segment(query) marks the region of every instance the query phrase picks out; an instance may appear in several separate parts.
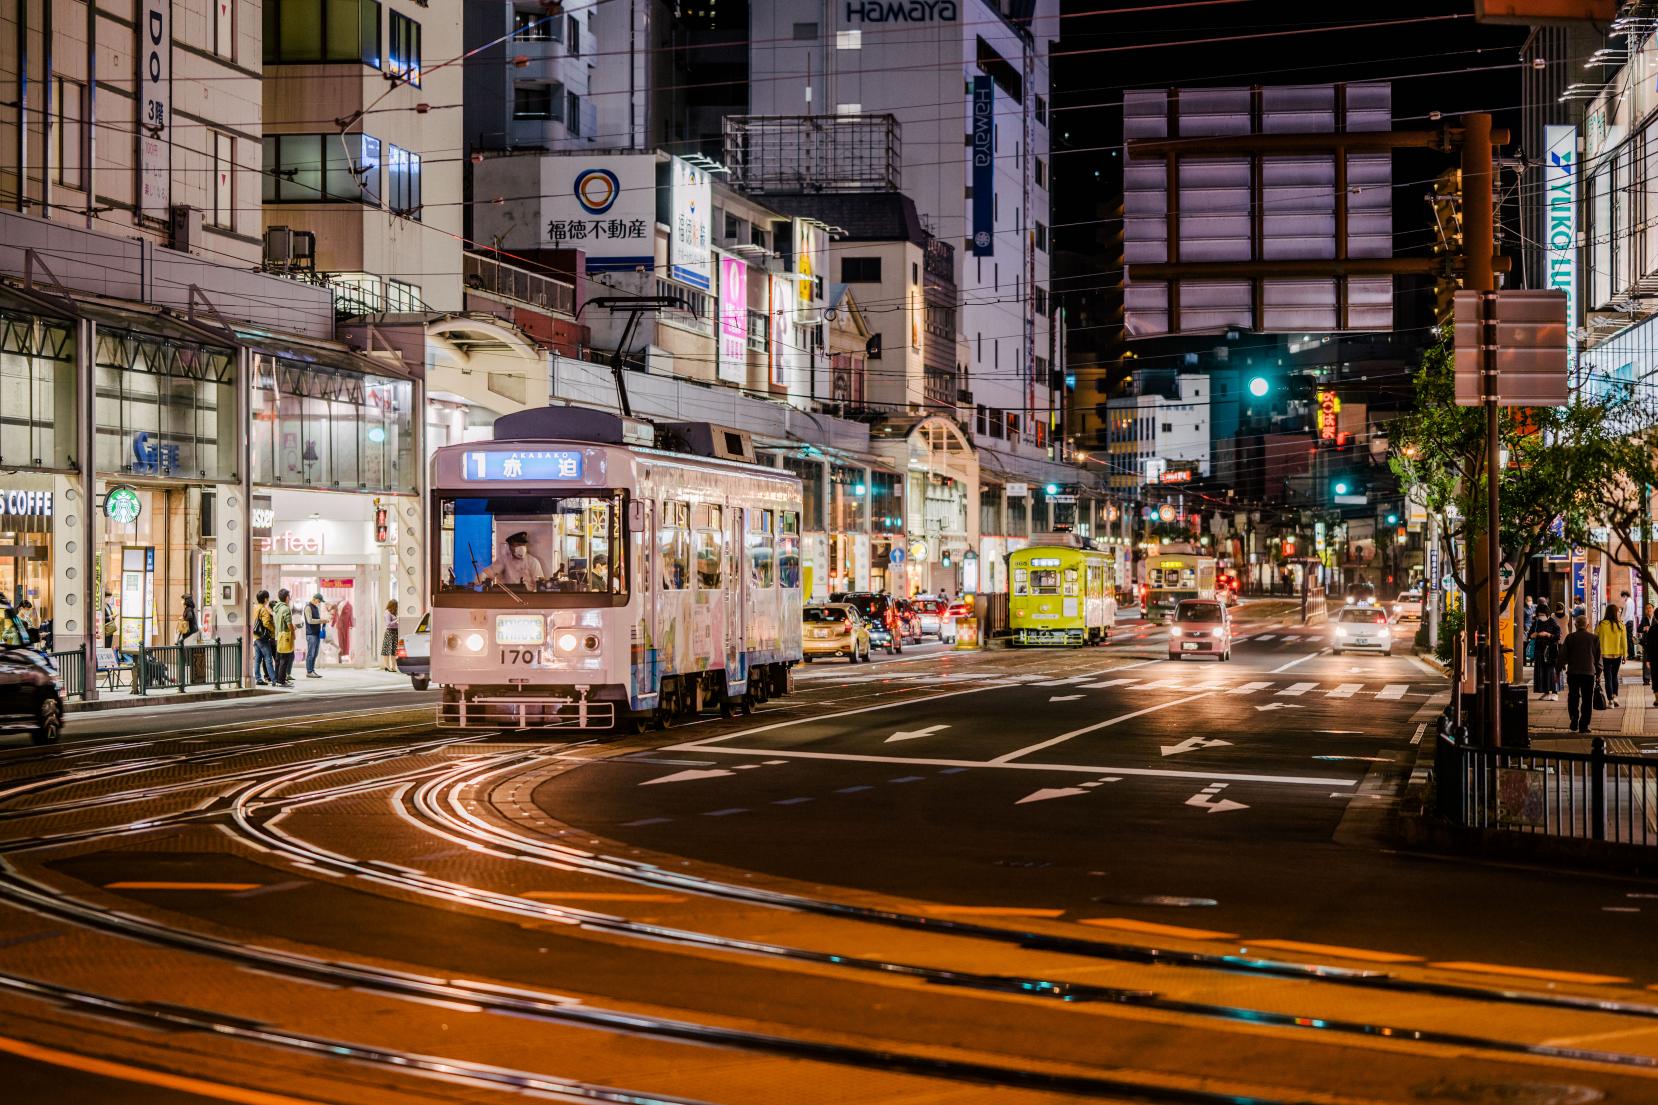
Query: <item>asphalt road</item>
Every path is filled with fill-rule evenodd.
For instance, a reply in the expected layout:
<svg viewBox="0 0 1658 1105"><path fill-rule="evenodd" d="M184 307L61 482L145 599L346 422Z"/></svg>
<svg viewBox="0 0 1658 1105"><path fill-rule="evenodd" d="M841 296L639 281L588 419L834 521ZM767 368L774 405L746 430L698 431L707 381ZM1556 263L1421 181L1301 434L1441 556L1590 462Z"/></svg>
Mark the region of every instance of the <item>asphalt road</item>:
<svg viewBox="0 0 1658 1105"><path fill-rule="evenodd" d="M1445 686L1410 656L1331 656L1325 629L1283 625L1287 604L1246 605L1232 660L1170 661L1163 628L1129 624L1106 648L960 653L933 644L864 666L822 662L798 668L795 693L741 717L622 739L565 741L436 730L427 697L405 692L335 701L290 700L76 717L62 748L0 750L0 1071L15 1101L496 1101L530 1091L573 1100L879 1102L1537 1102L1658 1100L1658 983L1652 883L1390 851L1387 826Z"/></svg>

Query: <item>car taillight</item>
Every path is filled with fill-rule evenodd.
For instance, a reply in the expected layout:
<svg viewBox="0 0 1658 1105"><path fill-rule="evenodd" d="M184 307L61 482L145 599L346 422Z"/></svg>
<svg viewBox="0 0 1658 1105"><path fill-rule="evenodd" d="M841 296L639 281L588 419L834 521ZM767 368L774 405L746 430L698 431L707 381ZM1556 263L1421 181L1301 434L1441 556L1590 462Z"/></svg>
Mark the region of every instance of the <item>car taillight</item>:
<svg viewBox="0 0 1658 1105"><path fill-rule="evenodd" d="M396 653L396 658L407 658L406 639L399 637L397 642Z"/></svg>

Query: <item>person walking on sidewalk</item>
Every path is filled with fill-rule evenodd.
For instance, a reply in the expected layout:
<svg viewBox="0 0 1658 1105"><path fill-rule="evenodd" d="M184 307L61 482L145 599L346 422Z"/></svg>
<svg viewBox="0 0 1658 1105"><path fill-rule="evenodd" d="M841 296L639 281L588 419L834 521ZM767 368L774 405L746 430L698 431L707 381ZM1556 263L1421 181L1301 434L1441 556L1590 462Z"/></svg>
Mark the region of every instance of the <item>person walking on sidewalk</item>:
<svg viewBox="0 0 1658 1105"><path fill-rule="evenodd" d="M304 607L304 622L307 652L306 657L306 674L308 678L322 678L316 667L326 630L324 617L323 596L318 591Z"/></svg>
<svg viewBox="0 0 1658 1105"><path fill-rule="evenodd" d="M396 653L399 634L398 611L398 602L394 599L387 602L385 623L380 652L382 670L397 672Z"/></svg>
<svg viewBox="0 0 1658 1105"><path fill-rule="evenodd" d="M1575 630L1566 636L1561 648L1568 688L1568 718L1571 731L1589 733L1594 705L1595 680L1601 665L1600 644L1596 634L1589 632L1587 617L1580 615L1574 619Z"/></svg>
<svg viewBox="0 0 1658 1105"><path fill-rule="evenodd" d="M1532 640L1534 689L1542 700L1553 701L1558 700L1556 677L1560 658L1559 651L1562 635L1561 625L1551 613L1545 600L1538 604L1531 622L1530 636Z"/></svg>
<svg viewBox="0 0 1658 1105"><path fill-rule="evenodd" d="M1604 680L1604 689L1609 707L1618 707L1621 663L1627 654L1625 627L1622 622L1620 606L1608 602L1601 620L1596 628L1596 635L1599 643Z"/></svg>
<svg viewBox="0 0 1658 1105"><path fill-rule="evenodd" d="M292 608L289 603L290 592L285 588L279 589L276 603L271 607L275 629L276 685L289 687L293 685L291 676L295 649L295 628Z"/></svg>
<svg viewBox="0 0 1658 1105"><path fill-rule="evenodd" d="M253 637L255 686L276 684L275 634L274 618L270 605L269 591L261 589L256 596L256 605L253 616Z"/></svg>
<svg viewBox="0 0 1658 1105"><path fill-rule="evenodd" d="M1654 698L1653 705L1658 707L1658 617L1648 615L1640 642L1644 659L1643 666L1646 670L1646 675L1653 688Z"/></svg>
<svg viewBox="0 0 1658 1105"><path fill-rule="evenodd" d="M1633 598L1628 590L1624 590L1620 592L1621 607L1620 614L1626 633L1626 640L1625 657L1634 658L1637 640L1636 629L1637 608Z"/></svg>

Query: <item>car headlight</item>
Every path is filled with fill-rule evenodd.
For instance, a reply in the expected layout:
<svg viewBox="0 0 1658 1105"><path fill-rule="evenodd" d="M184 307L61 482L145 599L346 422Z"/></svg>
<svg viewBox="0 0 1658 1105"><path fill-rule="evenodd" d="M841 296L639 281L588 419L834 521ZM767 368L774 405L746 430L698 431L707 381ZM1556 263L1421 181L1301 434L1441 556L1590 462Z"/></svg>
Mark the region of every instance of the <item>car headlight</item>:
<svg viewBox="0 0 1658 1105"><path fill-rule="evenodd" d="M1182 631L1179 627L1175 627L1171 629L1171 636L1178 637L1182 635Z"/></svg>
<svg viewBox="0 0 1658 1105"><path fill-rule="evenodd" d="M1337 638L1341 638L1345 636L1345 630L1339 626L1334 629L1333 635Z"/></svg>
<svg viewBox="0 0 1658 1105"><path fill-rule="evenodd" d="M1390 639L1391 635L1391 631L1387 628L1384 627L1380 632L1381 639L1386 640Z"/></svg>
<svg viewBox="0 0 1658 1105"><path fill-rule="evenodd" d="M1216 628L1211 631L1213 637L1218 638L1224 636L1225 630L1222 628Z"/></svg>
<svg viewBox="0 0 1658 1105"><path fill-rule="evenodd" d="M1395 603L1393 607L1394 612L1398 613L1402 612L1403 604L1399 603Z"/></svg>

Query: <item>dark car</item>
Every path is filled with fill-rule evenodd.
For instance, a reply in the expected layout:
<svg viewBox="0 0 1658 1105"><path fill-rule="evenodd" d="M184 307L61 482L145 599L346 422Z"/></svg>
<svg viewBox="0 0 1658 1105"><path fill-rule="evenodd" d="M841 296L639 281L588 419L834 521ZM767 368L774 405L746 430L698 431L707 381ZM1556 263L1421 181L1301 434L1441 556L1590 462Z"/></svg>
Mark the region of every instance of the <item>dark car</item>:
<svg viewBox="0 0 1658 1105"><path fill-rule="evenodd" d="M871 641L872 647L883 647L890 653L901 653L906 633L893 634L888 627L888 616L893 604L889 596L873 592L837 592L830 595L831 603L843 603L853 606L870 626ZM919 620L918 616L915 620L918 633Z"/></svg>
<svg viewBox="0 0 1658 1105"><path fill-rule="evenodd" d="M25 731L36 745L55 743L62 735L63 704L56 671L50 659L41 652L22 646L0 646L0 731Z"/></svg>

